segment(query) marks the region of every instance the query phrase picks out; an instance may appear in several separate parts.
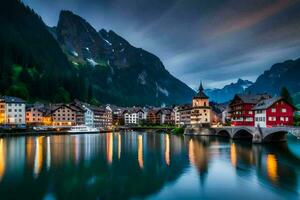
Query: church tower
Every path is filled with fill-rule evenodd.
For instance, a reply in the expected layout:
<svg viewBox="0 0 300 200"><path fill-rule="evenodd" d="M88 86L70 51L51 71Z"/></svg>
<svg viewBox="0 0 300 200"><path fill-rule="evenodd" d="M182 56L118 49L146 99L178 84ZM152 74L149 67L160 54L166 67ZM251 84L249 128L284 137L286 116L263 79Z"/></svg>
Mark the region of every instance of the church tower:
<svg viewBox="0 0 300 200"><path fill-rule="evenodd" d="M209 97L204 93L204 89L201 81L198 91L198 92L195 97L193 97L192 105L191 120L191 124L194 125L210 125L211 121L210 123L211 108L209 105Z"/></svg>

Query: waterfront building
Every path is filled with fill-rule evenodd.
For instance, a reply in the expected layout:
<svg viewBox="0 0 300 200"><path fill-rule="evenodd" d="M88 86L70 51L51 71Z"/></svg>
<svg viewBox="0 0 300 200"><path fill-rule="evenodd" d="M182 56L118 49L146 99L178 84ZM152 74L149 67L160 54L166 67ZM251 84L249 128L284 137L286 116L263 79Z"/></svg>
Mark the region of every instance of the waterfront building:
<svg viewBox="0 0 300 200"><path fill-rule="evenodd" d="M173 109L175 121L175 125L178 126L180 125L180 114L178 110L179 110L179 106L175 106Z"/></svg>
<svg viewBox="0 0 300 200"><path fill-rule="evenodd" d="M212 125L216 125L220 124L222 120L221 121L221 116L219 116L223 114L217 114L213 109L209 110L211 111L210 116L210 120Z"/></svg>
<svg viewBox="0 0 300 200"><path fill-rule="evenodd" d="M191 125L209 125L211 121L211 116L210 118L211 112L211 108L209 105L209 97L204 93L204 89L202 83L201 83L197 94L193 99L192 103L191 120Z"/></svg>
<svg viewBox="0 0 300 200"><path fill-rule="evenodd" d="M81 102L77 100L74 100L69 106L75 110L77 110L76 115L76 124L79 125L84 125L90 127L94 127L94 114L92 108L91 110L91 105L90 105L86 103Z"/></svg>
<svg viewBox="0 0 300 200"><path fill-rule="evenodd" d="M36 104L27 105L26 108L26 124L29 126L35 126L46 125L44 124L47 120L44 119L45 114L46 112L46 108L44 104L34 103Z"/></svg>
<svg viewBox="0 0 300 200"><path fill-rule="evenodd" d="M83 115L76 107L67 105L65 104L52 104L54 105L50 105L50 112L48 115L49 117L49 114L52 118L52 122L53 126L69 126L82 125L83 123Z"/></svg>
<svg viewBox="0 0 300 200"><path fill-rule="evenodd" d="M226 108L226 109L222 111L221 116L221 121L224 125L225 124L230 121L230 119L229 108Z"/></svg>
<svg viewBox="0 0 300 200"><path fill-rule="evenodd" d="M91 108L93 112L94 115L93 120L94 126L98 128L106 128L112 126L112 122L113 120L112 115L112 111L110 107L111 106L101 106L99 107L95 106L91 106Z"/></svg>
<svg viewBox="0 0 300 200"><path fill-rule="evenodd" d="M128 109L123 112L124 120L125 125L140 124L141 122L144 118L144 111L140 108L134 108L136 107Z"/></svg>
<svg viewBox="0 0 300 200"><path fill-rule="evenodd" d="M108 127L112 126L113 119L113 115L111 107L108 105L104 106L101 108L104 110L103 117L103 127Z"/></svg>
<svg viewBox="0 0 300 200"><path fill-rule="evenodd" d="M190 125L191 123L191 119L192 105L190 104L183 104L185 105L180 105L178 109L179 117L179 125L182 126Z"/></svg>
<svg viewBox="0 0 300 200"><path fill-rule="evenodd" d="M234 126L254 126L254 113L253 108L258 102L262 100L271 98L270 95L264 94L260 95L242 94L238 94L236 95L235 95L229 106L229 111L231 119L231 124Z"/></svg>
<svg viewBox="0 0 300 200"><path fill-rule="evenodd" d="M255 126L265 127L284 126L292 126L294 121L293 122L294 112L296 109L291 103L287 102L284 98L280 97L275 97L273 98L265 99L257 103L252 109L255 114Z"/></svg>
<svg viewBox="0 0 300 200"><path fill-rule="evenodd" d="M110 108L111 111L112 109L112 124L116 126L120 125L124 125L124 117L123 113L125 110L124 108L113 106L109 106Z"/></svg>
<svg viewBox="0 0 300 200"><path fill-rule="evenodd" d="M156 114L158 110L159 109L154 108L150 108L152 109L149 109L146 117L147 124L153 124L151 125L158 124L157 120L156 122Z"/></svg>
<svg viewBox="0 0 300 200"><path fill-rule="evenodd" d="M174 125L175 123L175 115L173 111L173 109L169 108L161 108L163 109L159 109L156 113L156 122L160 124L165 124Z"/></svg>
<svg viewBox="0 0 300 200"><path fill-rule="evenodd" d="M16 97L5 96L1 97L0 98L0 125L4 125L12 127L22 127L26 126L26 122L25 115L26 115L25 108L25 101L20 98Z"/></svg>

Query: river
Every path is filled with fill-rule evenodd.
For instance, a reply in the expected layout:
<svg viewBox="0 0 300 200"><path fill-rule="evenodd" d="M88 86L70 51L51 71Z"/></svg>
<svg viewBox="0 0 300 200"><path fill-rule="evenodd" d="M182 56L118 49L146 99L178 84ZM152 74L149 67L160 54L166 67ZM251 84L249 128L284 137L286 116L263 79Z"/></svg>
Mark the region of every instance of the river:
<svg viewBox="0 0 300 200"><path fill-rule="evenodd" d="M0 138L0 199L119 199L257 199L299 199L300 193L300 141L293 136L288 136L288 142L270 145L256 145L215 137L195 137L179 136L146 132L120 132L118 133L52 136L43 136Z"/></svg>

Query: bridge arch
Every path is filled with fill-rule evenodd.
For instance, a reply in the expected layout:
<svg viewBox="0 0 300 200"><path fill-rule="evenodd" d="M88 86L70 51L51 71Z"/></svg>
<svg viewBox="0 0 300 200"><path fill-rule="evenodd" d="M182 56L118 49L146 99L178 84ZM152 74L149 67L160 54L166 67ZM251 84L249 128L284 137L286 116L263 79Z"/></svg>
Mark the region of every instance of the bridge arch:
<svg viewBox="0 0 300 200"><path fill-rule="evenodd" d="M281 130L282 131L278 131L270 133L265 136L264 135L263 142L269 143L267 142L279 142L286 141L286 136L288 132L289 131L285 131Z"/></svg>
<svg viewBox="0 0 300 200"><path fill-rule="evenodd" d="M253 135L252 131L244 128L242 128L237 130L233 133L232 138L232 139L241 140L247 140L252 141L253 139Z"/></svg>
<svg viewBox="0 0 300 200"><path fill-rule="evenodd" d="M230 132L227 130L223 129L219 131L218 131L217 135L221 137L231 138Z"/></svg>

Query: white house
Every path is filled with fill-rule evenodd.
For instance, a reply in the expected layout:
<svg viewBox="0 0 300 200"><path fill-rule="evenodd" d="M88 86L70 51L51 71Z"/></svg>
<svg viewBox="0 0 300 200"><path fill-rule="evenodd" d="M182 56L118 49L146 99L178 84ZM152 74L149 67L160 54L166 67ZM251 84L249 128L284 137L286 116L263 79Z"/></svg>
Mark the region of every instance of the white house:
<svg viewBox="0 0 300 200"><path fill-rule="evenodd" d="M137 108L133 108L128 110L127 110L123 112L124 117L124 121L125 125L138 124L144 119L144 111L141 109Z"/></svg>
<svg viewBox="0 0 300 200"><path fill-rule="evenodd" d="M91 109L86 105L82 105L82 107L84 110L84 122L85 126L92 127L94 127L94 114L92 110L93 109Z"/></svg>
<svg viewBox="0 0 300 200"><path fill-rule="evenodd" d="M20 127L21 126L25 126L26 124L26 119L25 115L26 115L25 105L25 101L17 97L3 96L4 97L0 97L0 124L4 125Z"/></svg>

